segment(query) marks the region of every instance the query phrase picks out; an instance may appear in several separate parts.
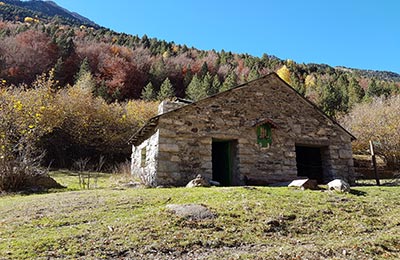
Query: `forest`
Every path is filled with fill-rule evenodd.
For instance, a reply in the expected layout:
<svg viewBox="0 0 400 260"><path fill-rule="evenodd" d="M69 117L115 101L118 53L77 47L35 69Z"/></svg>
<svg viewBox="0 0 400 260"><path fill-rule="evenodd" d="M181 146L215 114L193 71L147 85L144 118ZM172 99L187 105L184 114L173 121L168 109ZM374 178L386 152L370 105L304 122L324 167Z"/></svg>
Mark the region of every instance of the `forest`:
<svg viewBox="0 0 400 260"><path fill-rule="evenodd" d="M21 153L29 153L32 161L55 167L69 167L80 158L91 158L94 162L103 155L110 164L129 158L130 149L126 141L145 121L156 113L157 101L168 98L179 97L196 101L272 72L277 72L279 76L328 115L342 122L357 135L364 136L355 145L359 152L366 152L365 140L374 136L383 145L383 138L374 131L364 135L363 126L367 121L355 120L353 111L361 112L387 102L398 102L395 98L400 93L400 76L394 73L367 71L316 64L299 64L291 60L282 60L272 55L264 54L260 57L226 51L202 50L153 38L114 32L108 29L62 24L57 21L43 22L38 19L25 19L24 22L0 21L0 106L1 162L5 168L14 169L13 163L26 164ZM395 165L399 157L391 148L386 157ZM400 106L396 103L390 112L396 116ZM394 130L384 132L393 135L398 127L398 122L393 124ZM364 109L355 109L363 104Z"/></svg>

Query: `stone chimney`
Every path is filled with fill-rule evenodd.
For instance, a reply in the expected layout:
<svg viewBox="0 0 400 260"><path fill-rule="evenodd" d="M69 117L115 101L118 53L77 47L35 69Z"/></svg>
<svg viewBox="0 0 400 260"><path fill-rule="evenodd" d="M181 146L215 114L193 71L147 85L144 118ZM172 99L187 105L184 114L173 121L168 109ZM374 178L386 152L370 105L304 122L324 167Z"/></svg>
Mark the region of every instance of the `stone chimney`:
<svg viewBox="0 0 400 260"><path fill-rule="evenodd" d="M192 103L192 101L177 98L173 100L165 100L160 103L158 107L158 115L163 114L165 113L179 108Z"/></svg>

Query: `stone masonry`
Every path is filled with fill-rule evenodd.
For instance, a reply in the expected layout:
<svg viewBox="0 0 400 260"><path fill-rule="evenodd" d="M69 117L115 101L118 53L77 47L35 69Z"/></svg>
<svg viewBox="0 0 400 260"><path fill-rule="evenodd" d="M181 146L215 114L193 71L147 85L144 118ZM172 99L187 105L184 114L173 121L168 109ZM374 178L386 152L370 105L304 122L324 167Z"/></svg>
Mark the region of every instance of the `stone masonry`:
<svg viewBox="0 0 400 260"><path fill-rule="evenodd" d="M209 179L213 179L212 145L214 140L231 140L234 145L232 155L232 185L265 185L281 182L291 181L299 178L296 160L296 145L320 148L324 183L337 178L341 178L351 183L354 181L351 141L354 137L334 121L301 96L274 73L191 104L185 104L181 107L167 111L161 107L163 113L152 119L130 140L133 144L132 161L132 174L138 174L150 186L166 185L183 186L199 174ZM273 123L272 134L272 144L268 147L261 147L257 142L256 123L266 119Z"/></svg>

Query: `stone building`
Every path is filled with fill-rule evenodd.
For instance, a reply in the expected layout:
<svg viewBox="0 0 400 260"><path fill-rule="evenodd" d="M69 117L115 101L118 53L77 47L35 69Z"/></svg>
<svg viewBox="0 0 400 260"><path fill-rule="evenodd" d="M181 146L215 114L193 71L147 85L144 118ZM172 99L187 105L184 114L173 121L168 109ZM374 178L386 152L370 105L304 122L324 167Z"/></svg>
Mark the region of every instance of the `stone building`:
<svg viewBox="0 0 400 260"><path fill-rule="evenodd" d="M314 179L321 183L325 183L335 178L342 178L352 183L354 178L351 141L355 138L351 134L297 92L274 73L238 86L232 89L192 103L184 103L177 101L161 102L159 114L148 121L129 141L133 144L132 161L132 174L139 175L149 186L183 186L199 174L206 178L220 182L223 186L238 185L265 185L302 178Z"/></svg>

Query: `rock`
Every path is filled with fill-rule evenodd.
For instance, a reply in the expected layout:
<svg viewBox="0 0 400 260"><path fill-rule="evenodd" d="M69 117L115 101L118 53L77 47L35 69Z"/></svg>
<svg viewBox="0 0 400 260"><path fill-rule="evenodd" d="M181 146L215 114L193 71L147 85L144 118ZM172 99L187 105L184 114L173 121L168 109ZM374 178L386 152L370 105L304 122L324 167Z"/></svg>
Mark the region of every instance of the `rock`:
<svg viewBox="0 0 400 260"><path fill-rule="evenodd" d="M328 190L334 190L340 192L350 192L350 186L346 181L339 179L335 179L327 184L328 186Z"/></svg>
<svg viewBox="0 0 400 260"><path fill-rule="evenodd" d="M316 180L308 179L300 179L298 180L293 180L288 186L288 187L292 187L299 188L303 190L305 189L309 189L314 190L318 188Z"/></svg>
<svg viewBox="0 0 400 260"><path fill-rule="evenodd" d="M199 173L196 178L190 181L186 186L187 188L198 187L210 187L210 184L207 179L206 179L202 176Z"/></svg>
<svg viewBox="0 0 400 260"><path fill-rule="evenodd" d="M193 220L212 219L216 217L217 215L209 210L207 207L201 204L168 204L167 206L166 204L166 209L170 211L176 215L187 219Z"/></svg>

